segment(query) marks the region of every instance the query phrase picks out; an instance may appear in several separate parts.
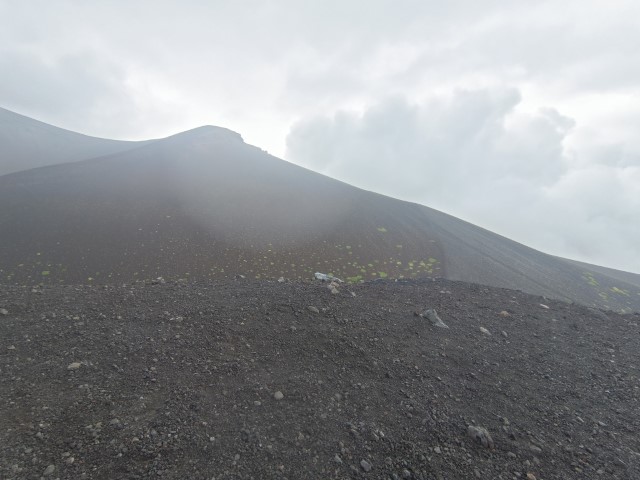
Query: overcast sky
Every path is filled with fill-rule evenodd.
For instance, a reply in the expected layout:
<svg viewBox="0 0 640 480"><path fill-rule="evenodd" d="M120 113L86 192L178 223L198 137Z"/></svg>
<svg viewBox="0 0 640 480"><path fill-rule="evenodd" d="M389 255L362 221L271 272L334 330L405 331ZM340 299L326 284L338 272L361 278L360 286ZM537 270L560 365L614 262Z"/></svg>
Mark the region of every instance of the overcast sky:
<svg viewBox="0 0 640 480"><path fill-rule="evenodd" d="M432 206L549 253L640 273L640 2L636 0L490 1L371 0L141 1L47 1L0 0L0 106L53 124L92 135L123 139L160 137L205 124L225 126L241 133L245 140L283 158L363 188Z"/></svg>

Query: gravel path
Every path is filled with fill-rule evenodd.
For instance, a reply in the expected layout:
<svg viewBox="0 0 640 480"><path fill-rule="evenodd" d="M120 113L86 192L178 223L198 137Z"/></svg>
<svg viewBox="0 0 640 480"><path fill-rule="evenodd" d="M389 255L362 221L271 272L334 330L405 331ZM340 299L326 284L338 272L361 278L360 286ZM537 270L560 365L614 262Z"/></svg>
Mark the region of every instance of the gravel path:
<svg viewBox="0 0 640 480"><path fill-rule="evenodd" d="M0 287L0 478L7 479L186 479L345 479L640 479L640 314L619 315L506 290L442 280L379 282L339 288L335 295L322 283L258 282L239 280L226 283L177 283L104 286ZM418 314L432 308L449 328L439 328Z"/></svg>

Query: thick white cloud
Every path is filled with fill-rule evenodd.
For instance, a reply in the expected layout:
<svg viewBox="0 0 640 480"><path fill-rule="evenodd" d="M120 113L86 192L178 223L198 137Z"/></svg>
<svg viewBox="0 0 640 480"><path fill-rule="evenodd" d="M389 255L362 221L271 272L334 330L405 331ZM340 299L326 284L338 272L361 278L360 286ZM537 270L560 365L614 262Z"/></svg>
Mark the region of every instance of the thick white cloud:
<svg viewBox="0 0 640 480"><path fill-rule="evenodd" d="M621 253L639 239L633 226L640 144L640 29L640 3L636 0L516 0L512 1L442 0L277 0L273 1L155 0L78 2L74 0L0 0L0 106L64 127L92 135L128 139L159 137L205 124L215 124L241 132L245 140L283 157L290 129L288 160L306 162L344 179L398 196L424 201L548 251L627 268ZM534 228L504 227L509 217L490 214L496 199L499 191L509 207L519 201ZM625 204L605 218L594 214L597 197L611 207L614 195L600 194L594 179L606 180L617 193L627 192ZM360 165L368 159L358 178L351 178L349 165ZM465 206L459 197L464 193L474 198ZM405 183L389 190L396 175ZM391 158L398 162L388 177Z"/></svg>
<svg viewBox="0 0 640 480"><path fill-rule="evenodd" d="M640 162L630 156L624 157L624 145L607 149L604 158L582 159L582 152L567 148L564 141L580 126L554 109L543 109L533 114L519 111L520 96L515 89L496 90L459 91L418 104L395 98L373 105L362 112L340 111L331 116L315 117L296 123L289 134L287 156L298 163L361 187L435 207L547 252L640 272Z"/></svg>

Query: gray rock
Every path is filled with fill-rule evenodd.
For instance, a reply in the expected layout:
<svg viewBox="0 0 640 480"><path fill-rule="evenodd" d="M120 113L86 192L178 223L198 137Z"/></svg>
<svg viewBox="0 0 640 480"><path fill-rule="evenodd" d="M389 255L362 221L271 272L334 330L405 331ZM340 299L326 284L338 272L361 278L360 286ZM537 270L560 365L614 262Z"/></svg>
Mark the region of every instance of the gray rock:
<svg viewBox="0 0 640 480"><path fill-rule="evenodd" d="M494 449L494 442L492 438L487 429L483 428L484 427L469 426L467 432L468 436L481 445L486 448L490 449Z"/></svg>
<svg viewBox="0 0 640 480"><path fill-rule="evenodd" d="M530 447L530 449L533 453L538 454L538 455L542 453L542 449L539 447L535 445L531 444Z"/></svg>
<svg viewBox="0 0 640 480"><path fill-rule="evenodd" d="M54 465L50 465L44 470L43 475L44 476L48 476L54 473L56 468Z"/></svg>
<svg viewBox="0 0 640 480"><path fill-rule="evenodd" d="M434 449L434 452L437 454L441 454L442 452L440 447L438 446L437 445Z"/></svg>
<svg viewBox="0 0 640 480"><path fill-rule="evenodd" d="M7 309L3 308L0 308L0 315L6 316L9 313Z"/></svg>
<svg viewBox="0 0 640 480"><path fill-rule="evenodd" d="M81 367L81 363L79 362L74 362L70 364L69 364L67 368L69 370L76 370L80 368Z"/></svg>
<svg viewBox="0 0 640 480"><path fill-rule="evenodd" d="M319 314L320 313L317 307L313 306L308 306L307 309L311 312L317 314Z"/></svg>
<svg viewBox="0 0 640 480"><path fill-rule="evenodd" d="M435 309L428 309L421 313L420 316L429 320L433 326L441 328L449 328L440 318L437 313Z"/></svg>
<svg viewBox="0 0 640 480"><path fill-rule="evenodd" d="M367 472L371 471L372 467L372 465L367 461L363 459L360 463L361 468L366 472Z"/></svg>
<svg viewBox="0 0 640 480"><path fill-rule="evenodd" d="M489 330L484 327L480 327L480 331L485 335L491 336L491 334Z"/></svg>
<svg viewBox="0 0 640 480"><path fill-rule="evenodd" d="M280 391L276 391L274 394L274 398L277 400L282 400L284 397L283 393Z"/></svg>

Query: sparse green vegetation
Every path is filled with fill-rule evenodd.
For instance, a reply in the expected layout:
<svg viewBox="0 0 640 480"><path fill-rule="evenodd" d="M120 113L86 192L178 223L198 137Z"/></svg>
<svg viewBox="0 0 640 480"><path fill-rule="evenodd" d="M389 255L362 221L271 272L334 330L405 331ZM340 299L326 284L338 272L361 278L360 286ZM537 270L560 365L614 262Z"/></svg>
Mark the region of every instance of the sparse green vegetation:
<svg viewBox="0 0 640 480"><path fill-rule="evenodd" d="M594 275L590 272L585 272L583 276L583 277L587 282L590 285L595 287L599 286L599 284L597 280L595 279Z"/></svg>
<svg viewBox="0 0 640 480"><path fill-rule="evenodd" d="M610 290L615 293L621 295L629 296L629 292L623 289L618 288L618 287L615 286L610 289Z"/></svg>

